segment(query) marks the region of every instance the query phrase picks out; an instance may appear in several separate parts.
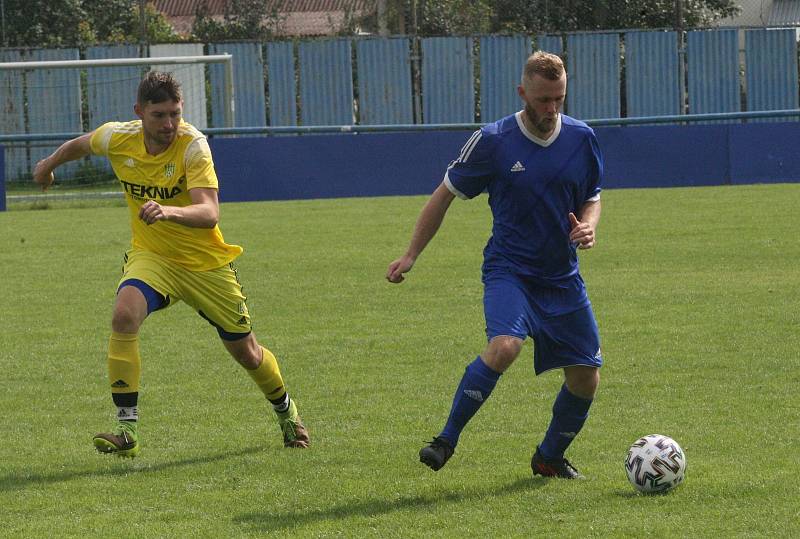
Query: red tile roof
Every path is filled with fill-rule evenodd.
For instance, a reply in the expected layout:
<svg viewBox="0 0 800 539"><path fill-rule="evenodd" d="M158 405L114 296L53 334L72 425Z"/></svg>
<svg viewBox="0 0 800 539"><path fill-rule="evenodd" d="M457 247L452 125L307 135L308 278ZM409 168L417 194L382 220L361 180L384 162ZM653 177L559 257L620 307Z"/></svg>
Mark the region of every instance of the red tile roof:
<svg viewBox="0 0 800 539"><path fill-rule="evenodd" d="M278 31L282 35L307 36L328 35L336 32L343 23L347 11L357 15L376 10L376 0L264 0L269 10L277 9L283 16ZM165 15L176 31L181 34L187 34L191 32L197 8L205 1L209 14L215 18L222 18L228 0L155 0L153 3L156 9Z"/></svg>
<svg viewBox="0 0 800 539"><path fill-rule="evenodd" d="M264 0L269 10L276 9L283 13L300 12L328 12L352 10L362 11L374 9L375 0ZM198 6L206 2L210 14L224 14L224 9L229 0L155 0L153 3L156 9L168 16L194 16Z"/></svg>

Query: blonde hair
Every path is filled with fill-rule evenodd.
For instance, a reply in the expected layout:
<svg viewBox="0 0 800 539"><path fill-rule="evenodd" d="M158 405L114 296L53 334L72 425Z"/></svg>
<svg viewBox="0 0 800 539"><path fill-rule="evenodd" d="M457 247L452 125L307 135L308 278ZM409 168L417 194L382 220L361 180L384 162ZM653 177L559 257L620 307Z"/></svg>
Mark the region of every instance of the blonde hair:
<svg viewBox="0 0 800 539"><path fill-rule="evenodd" d="M565 72L564 64L559 56L549 53L541 51L536 51L527 58L522 75L522 82L532 79L534 75L539 75L550 80L557 80L561 78Z"/></svg>

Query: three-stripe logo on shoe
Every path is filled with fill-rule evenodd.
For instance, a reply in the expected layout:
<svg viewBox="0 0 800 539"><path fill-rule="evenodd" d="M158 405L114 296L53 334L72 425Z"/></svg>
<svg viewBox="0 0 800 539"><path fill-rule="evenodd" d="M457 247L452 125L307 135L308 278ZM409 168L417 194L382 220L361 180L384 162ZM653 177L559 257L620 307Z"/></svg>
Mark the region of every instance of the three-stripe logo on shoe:
<svg viewBox="0 0 800 539"><path fill-rule="evenodd" d="M483 402L484 399L482 394L480 391L467 389L468 390L464 390L464 394L468 397L479 402Z"/></svg>
<svg viewBox="0 0 800 539"><path fill-rule="evenodd" d="M111 384L111 387L116 388L126 388L130 386L124 381L125 380L120 379Z"/></svg>

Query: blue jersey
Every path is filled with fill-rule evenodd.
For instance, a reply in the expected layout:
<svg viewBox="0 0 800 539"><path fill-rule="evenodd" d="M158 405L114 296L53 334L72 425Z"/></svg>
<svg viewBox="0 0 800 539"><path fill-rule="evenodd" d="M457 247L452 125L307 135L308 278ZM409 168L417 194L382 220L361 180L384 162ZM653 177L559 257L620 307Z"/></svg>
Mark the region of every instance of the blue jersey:
<svg viewBox="0 0 800 539"><path fill-rule="evenodd" d="M537 138L526 130L519 112L477 130L462 149L460 155L448 168L444 181L452 193L461 198L472 198L487 190L493 218L492 235L484 250L484 274L496 269L505 270L547 285L559 285L578 275L577 247L569 241L570 228L569 212L578 216L585 202L599 199L603 169L603 161L594 132L586 124L560 113L553 134L546 140Z"/></svg>

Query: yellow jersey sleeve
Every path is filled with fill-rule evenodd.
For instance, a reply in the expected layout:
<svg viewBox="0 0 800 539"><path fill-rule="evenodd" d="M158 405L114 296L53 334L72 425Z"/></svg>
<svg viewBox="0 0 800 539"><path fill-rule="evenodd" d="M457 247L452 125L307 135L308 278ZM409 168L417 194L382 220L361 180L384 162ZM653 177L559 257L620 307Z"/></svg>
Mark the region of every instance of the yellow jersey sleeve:
<svg viewBox="0 0 800 539"><path fill-rule="evenodd" d="M211 152L206 138L197 138L188 145L185 154L185 166L187 182L187 189L200 188L211 188L218 189L218 181L214 167Z"/></svg>
<svg viewBox="0 0 800 539"><path fill-rule="evenodd" d="M95 129L90 139L91 152L95 155L107 156L111 137L114 131L120 124L119 122L108 122Z"/></svg>

